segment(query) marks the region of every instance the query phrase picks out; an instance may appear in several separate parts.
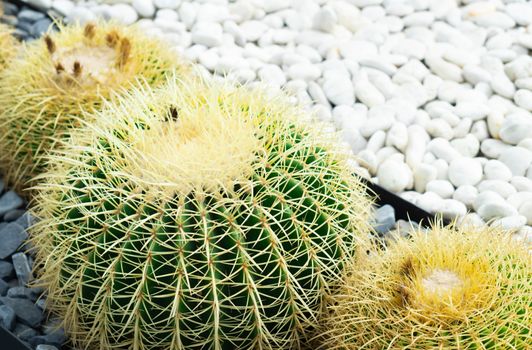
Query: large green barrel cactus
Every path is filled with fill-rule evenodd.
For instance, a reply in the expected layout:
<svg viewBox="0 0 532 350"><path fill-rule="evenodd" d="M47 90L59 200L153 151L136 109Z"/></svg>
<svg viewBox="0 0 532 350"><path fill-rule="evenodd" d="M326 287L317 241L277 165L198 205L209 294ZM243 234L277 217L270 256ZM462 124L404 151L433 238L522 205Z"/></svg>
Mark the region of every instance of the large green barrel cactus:
<svg viewBox="0 0 532 350"><path fill-rule="evenodd" d="M257 91L198 83L181 83L170 80L166 86L153 92L140 88L116 105L107 107L97 116L98 124L51 157L52 169L47 173L39 195L37 214L41 219L34 230L34 241L42 268L41 279L47 286L52 309L62 316L75 344L84 348L107 349L287 349L302 347L306 329L314 326L325 297L339 276L345 262L352 258L357 237L368 233L367 219L371 204L360 182L349 170L347 152L331 136L305 124L299 110L284 103L282 98L266 97Z"/></svg>

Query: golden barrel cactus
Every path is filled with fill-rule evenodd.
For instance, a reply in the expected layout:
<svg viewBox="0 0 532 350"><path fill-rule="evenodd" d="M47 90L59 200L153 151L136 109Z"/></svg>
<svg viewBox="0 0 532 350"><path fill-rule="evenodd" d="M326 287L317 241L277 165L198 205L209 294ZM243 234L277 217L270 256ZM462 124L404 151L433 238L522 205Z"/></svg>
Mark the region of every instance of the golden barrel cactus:
<svg viewBox="0 0 532 350"><path fill-rule="evenodd" d="M44 156L60 142L68 138L70 130L79 127L83 111L85 116L101 108L103 101L113 99L122 94L138 79L145 80L152 86L156 86L165 80L165 74L175 70L183 74L190 69L181 61L175 52L164 43L143 34L140 28L123 26L103 22L84 25L59 26L59 31L46 35L41 39L27 45L20 54L4 72L0 89L0 163L7 182L19 191L32 185L31 179L44 170Z"/></svg>
<svg viewBox="0 0 532 350"><path fill-rule="evenodd" d="M333 297L323 321L324 328L318 338L322 349L354 349L443 349L447 350L470 349L504 349L527 350L532 343L530 328L532 324L532 258L524 244L493 228L484 229L443 227L437 225L429 232L414 232L412 239L400 238L385 251L372 254L368 257L359 259L347 269L341 291Z"/></svg>

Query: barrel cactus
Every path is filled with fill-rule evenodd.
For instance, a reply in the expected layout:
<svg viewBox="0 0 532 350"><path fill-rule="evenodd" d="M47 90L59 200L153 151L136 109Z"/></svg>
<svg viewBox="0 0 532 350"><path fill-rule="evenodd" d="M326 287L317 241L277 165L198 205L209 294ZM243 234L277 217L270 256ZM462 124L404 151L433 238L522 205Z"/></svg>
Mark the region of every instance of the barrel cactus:
<svg viewBox="0 0 532 350"><path fill-rule="evenodd" d="M165 86L154 91L140 87L115 105L109 105L95 117L99 121L88 130L73 137L70 143L50 156L51 166L39 187L36 214L41 219L34 228L33 241L39 252L37 265L41 265L40 281L48 288L50 307L63 317L74 344L84 348L107 349L298 349L304 341L306 329L315 326L325 297L339 277L344 263L352 258L358 235L368 235L367 218L372 207L362 184L350 171L348 150L336 142L333 136L305 123L300 110L287 104L282 97L265 96L260 91L201 82L177 82L171 79Z"/></svg>
<svg viewBox="0 0 532 350"><path fill-rule="evenodd" d="M143 34L140 28L122 26L110 23L91 23L84 25L60 26L58 32L51 33L25 47L20 54L4 72L0 89L0 145L1 149L0 162L7 182L19 191L32 185L31 179L44 170L43 156L68 136L69 130L79 127L82 112L91 112L100 108L103 100L111 100L137 79L144 79L154 87L164 81L165 73L173 70L186 71L187 67L167 45Z"/></svg>
<svg viewBox="0 0 532 350"><path fill-rule="evenodd" d="M347 269L342 290L332 298L328 313L323 322L325 328L318 337L321 341L321 349L444 349L448 350L469 349L508 349L521 350L530 349L531 339L530 328L532 321L530 310L532 303L532 257L524 244L493 228L481 229L436 226L430 233L415 232L412 239L401 238L386 251L374 254L366 259L359 259Z"/></svg>
<svg viewBox="0 0 532 350"><path fill-rule="evenodd" d="M9 61L16 53L17 48L18 44L17 40L12 36L12 32L10 27L0 23L0 72L4 69Z"/></svg>

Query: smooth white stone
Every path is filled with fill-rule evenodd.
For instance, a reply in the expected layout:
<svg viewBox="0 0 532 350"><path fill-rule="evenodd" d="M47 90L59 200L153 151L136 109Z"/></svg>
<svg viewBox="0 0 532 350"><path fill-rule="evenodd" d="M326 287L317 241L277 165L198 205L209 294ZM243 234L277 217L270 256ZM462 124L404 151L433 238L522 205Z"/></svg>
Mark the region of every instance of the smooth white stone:
<svg viewBox="0 0 532 350"><path fill-rule="evenodd" d="M258 40L268 29L268 25L256 20L244 21L240 26L242 33L247 41L253 42Z"/></svg>
<svg viewBox="0 0 532 350"><path fill-rule="evenodd" d="M135 9L140 16L145 17L152 17L155 13L155 7L152 0L133 0L132 3L133 8Z"/></svg>
<svg viewBox="0 0 532 350"><path fill-rule="evenodd" d="M532 138L532 115L527 113L515 113L507 115L502 124L499 132L499 136L501 140L507 143L512 144L517 144L523 140L527 138Z"/></svg>
<svg viewBox="0 0 532 350"><path fill-rule="evenodd" d="M366 112L358 111L350 106L335 106L332 111L333 120L335 124L338 128L343 129L360 129L367 119Z"/></svg>
<svg viewBox="0 0 532 350"><path fill-rule="evenodd" d="M367 80L362 79L360 80L355 80L354 87L354 92L357 98L363 103L369 107L371 107L379 105L384 104L385 100L384 96L381 93L376 87Z"/></svg>
<svg viewBox="0 0 532 350"><path fill-rule="evenodd" d="M517 210L510 205L503 201L488 201L482 205L478 208L477 212L483 220L488 221L493 219L505 217L518 215Z"/></svg>
<svg viewBox="0 0 532 350"><path fill-rule="evenodd" d="M532 201L527 201L523 203L522 203L520 207L519 208L519 214L520 214L526 217L527 221L526 223L529 225L532 225Z"/></svg>
<svg viewBox="0 0 532 350"><path fill-rule="evenodd" d="M494 110L488 114L487 118L487 122L488 130L490 134L493 138L499 138L499 133L502 126L505 120L505 116L502 112L495 110Z"/></svg>
<svg viewBox="0 0 532 350"><path fill-rule="evenodd" d="M522 192L532 192L532 180L522 176L513 176L510 182L517 191Z"/></svg>
<svg viewBox="0 0 532 350"><path fill-rule="evenodd" d="M405 83L398 86L397 90L397 96L408 101L412 102L416 107L420 107L425 104L429 100L429 96L423 84L416 81Z"/></svg>
<svg viewBox="0 0 532 350"><path fill-rule="evenodd" d="M514 82L516 87L521 89L525 89L532 90L532 77L528 78L524 78L518 79Z"/></svg>
<svg viewBox="0 0 532 350"><path fill-rule="evenodd" d="M158 18L166 19L167 20L178 21L179 19L179 15L175 10L169 9L161 9L157 11L156 16ZM235 22L230 22L233 23Z"/></svg>
<svg viewBox="0 0 532 350"><path fill-rule="evenodd" d="M414 170L421 162L426 148L426 144L429 140L429 136L425 130L421 126L417 125L412 125L408 127L408 142L405 153L406 157L406 163Z"/></svg>
<svg viewBox="0 0 532 350"><path fill-rule="evenodd" d="M196 20L197 16L197 14L196 7L191 3L185 2L180 5L178 12L180 20L186 25L187 29L191 29Z"/></svg>
<svg viewBox="0 0 532 350"><path fill-rule="evenodd" d="M461 227L467 227L480 228L486 226L485 222L484 221L478 214L474 213L469 213L467 214L461 218L460 218L458 222Z"/></svg>
<svg viewBox="0 0 532 350"><path fill-rule="evenodd" d="M521 147L509 147L501 152L500 157L499 155L498 160L504 163L511 171L514 176L524 176L528 168L532 162L532 152L525 148Z"/></svg>
<svg viewBox="0 0 532 350"><path fill-rule="evenodd" d="M387 100L385 105L391 108L395 111L395 116L397 121L402 123L407 126L411 125L417 117L417 113L422 111L416 109L415 105L412 101L406 100L399 98L394 98Z"/></svg>
<svg viewBox="0 0 532 350"><path fill-rule="evenodd" d="M60 14L64 16L68 16L75 6L73 2L69 0L54 0L52 4L52 8Z"/></svg>
<svg viewBox="0 0 532 350"><path fill-rule="evenodd" d="M138 15L136 11L130 5L126 4L115 4L110 9L110 14L112 18L118 21L123 24L128 25L135 23L138 19Z"/></svg>
<svg viewBox="0 0 532 350"><path fill-rule="evenodd" d="M490 158L499 158L503 151L512 147L499 140L493 139L486 139L481 142L481 150L483 154Z"/></svg>
<svg viewBox="0 0 532 350"><path fill-rule="evenodd" d="M487 191L492 191L497 193L504 198L508 198L512 194L516 193L516 189L512 185L505 181L499 180L482 180L477 186L480 193Z"/></svg>
<svg viewBox="0 0 532 350"><path fill-rule="evenodd" d="M488 114L490 112L490 108L486 105L481 103L471 102L458 102L455 107L455 112L459 117L464 118L469 118L475 121L485 118Z"/></svg>
<svg viewBox="0 0 532 350"><path fill-rule="evenodd" d="M405 200L414 204L416 204L418 199L421 195L421 194L414 191L405 191L398 195Z"/></svg>
<svg viewBox="0 0 532 350"><path fill-rule="evenodd" d="M444 199L450 198L454 192L454 188L452 184L448 181L446 180L442 180L436 179L431 181L426 184L426 191L434 192Z"/></svg>
<svg viewBox="0 0 532 350"><path fill-rule="evenodd" d="M525 148L531 151L532 151L532 137L528 137L530 138L525 138L520 141L517 145L517 146Z"/></svg>
<svg viewBox="0 0 532 350"><path fill-rule="evenodd" d="M436 159L432 164L437 170L437 179L443 180L447 180L448 178L448 170L449 166L447 162L445 160L441 159Z"/></svg>
<svg viewBox="0 0 532 350"><path fill-rule="evenodd" d="M335 105L350 105L354 104L355 100L355 94L353 86L348 76L343 75L341 76L337 76L333 79L329 78L324 80L323 85L323 89L325 94L329 101Z"/></svg>
<svg viewBox="0 0 532 350"><path fill-rule="evenodd" d="M465 157L458 157L451 161L449 165L448 173L449 179L453 185L457 187L464 185L476 185L482 178L483 173L482 166L478 160Z"/></svg>
<svg viewBox="0 0 532 350"><path fill-rule="evenodd" d="M444 199L441 206L439 211L445 219L452 219L463 216L467 213L467 209L466 205L456 200L452 199Z"/></svg>
<svg viewBox="0 0 532 350"><path fill-rule="evenodd" d="M466 119L462 119L453 129L453 137L456 138L461 138L467 136L471 128L472 124L472 120L467 118Z"/></svg>
<svg viewBox="0 0 532 350"><path fill-rule="evenodd" d="M370 137L374 133L379 130L383 130L385 131L389 129L392 125L394 121L393 117L386 115L380 116L375 116L368 118L360 129L360 133L365 137Z"/></svg>
<svg viewBox="0 0 532 350"><path fill-rule="evenodd" d="M308 63L303 63L301 64L294 64L288 68L287 74L290 79L299 79L309 81L315 80L320 77L321 71L319 67L315 65Z"/></svg>
<svg viewBox="0 0 532 350"><path fill-rule="evenodd" d="M429 164L422 163L414 169L414 185L415 191L420 192L425 192L427 184L432 181L436 179L437 175L437 169L433 166Z"/></svg>
<svg viewBox="0 0 532 350"><path fill-rule="evenodd" d="M408 129L404 124L400 123L394 123L388 132L386 142L386 146L393 146L399 150L404 152L408 144Z"/></svg>
<svg viewBox="0 0 532 350"><path fill-rule="evenodd" d="M383 147L385 142L386 136L386 132L380 130L376 132L369 138L366 148L366 149L374 153L375 153Z"/></svg>
<svg viewBox="0 0 532 350"><path fill-rule="evenodd" d="M513 3L509 3L505 4L505 11L514 21L523 26L527 26L532 24L532 7L527 1L520 3L519 2Z"/></svg>
<svg viewBox="0 0 532 350"><path fill-rule="evenodd" d="M503 163L498 160L492 159L487 162L484 166L484 174L486 179L491 180L497 180L508 181L512 178L512 174L509 168Z"/></svg>
<svg viewBox="0 0 532 350"><path fill-rule="evenodd" d="M378 161L379 164L383 162L384 160L388 159L393 156L397 154L399 154L401 155L395 148L391 147L384 147L380 149L376 154Z"/></svg>
<svg viewBox="0 0 532 350"><path fill-rule="evenodd" d="M161 9L165 8L172 9L177 9L181 3L181 0L154 0L154 3L156 7Z"/></svg>
<svg viewBox="0 0 532 350"><path fill-rule="evenodd" d="M427 150L431 152L438 158L444 159L449 164L452 160L463 157L460 153L452 147L448 140L441 138L435 138L430 141L427 146Z"/></svg>
<svg viewBox="0 0 532 350"><path fill-rule="evenodd" d="M431 213L435 213L440 211L443 207L444 203L442 198L434 192L426 192L419 196L416 202L417 206Z"/></svg>
<svg viewBox="0 0 532 350"><path fill-rule="evenodd" d="M515 216L510 216L498 219L493 221L491 225L493 227L497 227L503 230L512 231L516 231L520 229L527 223L527 219L525 216L521 215L517 215Z"/></svg>
<svg viewBox="0 0 532 350"><path fill-rule="evenodd" d="M532 111L532 91L525 89L520 89L515 92L514 99L515 103L519 106L529 111Z"/></svg>
<svg viewBox="0 0 532 350"><path fill-rule="evenodd" d="M529 77L532 72L532 58L527 55L521 55L504 66L504 71L508 77L512 80L516 80L521 78L525 78Z"/></svg>
<svg viewBox="0 0 532 350"><path fill-rule="evenodd" d="M391 49L391 53L399 54L407 56L416 58L420 60L424 58L426 52L426 48L424 44L417 40L408 38L404 38L398 41Z"/></svg>
<svg viewBox="0 0 532 350"><path fill-rule="evenodd" d="M449 140L453 137L454 133L450 125L443 119L437 118L438 119L433 119L428 122L425 128L429 134L433 137L437 137Z"/></svg>
<svg viewBox="0 0 532 350"><path fill-rule="evenodd" d="M476 212L483 205L489 202L498 202L496 201L504 202L504 198L497 193L492 191L484 191L486 192L479 193L475 199L473 203L473 208Z"/></svg>
<svg viewBox="0 0 532 350"><path fill-rule="evenodd" d="M394 160L385 160L379 167L377 172L377 176L379 179L379 184L389 191L396 192L400 192L405 190L409 185L413 183L413 175L411 169L404 163L398 162Z"/></svg>
<svg viewBox="0 0 532 350"><path fill-rule="evenodd" d="M473 204L479 193L477 188L471 185L462 185L457 188L454 192L452 198L459 201L463 203L468 207L470 208L474 205Z"/></svg>
<svg viewBox="0 0 532 350"><path fill-rule="evenodd" d="M428 11L423 11L419 12L416 12L408 15L403 18L404 25L408 27L415 26L430 26L434 21L435 17L433 13Z"/></svg>
<svg viewBox="0 0 532 350"><path fill-rule="evenodd" d="M229 12L236 22L241 23L244 21L250 20L253 16L254 10L253 4L246 0L239 0L234 3L228 4Z"/></svg>
<svg viewBox="0 0 532 350"><path fill-rule="evenodd" d="M330 108L330 104L322 89L316 82L312 81L310 81L309 83L308 81L308 86L307 90L309 94L312 98L313 99L314 103L324 105Z"/></svg>
<svg viewBox="0 0 532 350"><path fill-rule="evenodd" d="M66 18L67 23L75 23L84 24L88 22L93 21L96 19L96 15L88 9L84 7L74 7L70 12Z"/></svg>
<svg viewBox="0 0 532 350"><path fill-rule="evenodd" d="M478 140L475 136L469 134L464 137L452 140L450 143L454 149L458 151L461 155L472 158L476 156L479 152L480 144Z"/></svg>
<svg viewBox="0 0 532 350"><path fill-rule="evenodd" d="M515 26L515 21L509 16L504 13L500 12L489 12L485 13L481 13L473 18L473 21L478 25L482 27L498 27L504 29L509 29Z"/></svg>
<svg viewBox="0 0 532 350"><path fill-rule="evenodd" d="M510 79L504 73L504 72L500 72L493 75L490 85L494 92L498 94L507 98L513 98L515 91L515 87Z"/></svg>
<svg viewBox="0 0 532 350"><path fill-rule="evenodd" d="M446 61L440 57L432 53L427 53L425 56L425 61L428 66L431 70L433 72L440 77L445 80L449 80L457 82L462 82L463 80L461 68L453 64Z"/></svg>
<svg viewBox="0 0 532 350"><path fill-rule="evenodd" d="M350 41L343 43L339 48L340 53L344 58L353 60L358 61L363 58L368 56L377 54L378 50L377 51L377 46L373 43L367 41L359 40L350 40Z"/></svg>
<svg viewBox="0 0 532 350"><path fill-rule="evenodd" d="M424 86L428 101L435 99L438 95L438 92L440 87L443 82L443 80L439 77L433 74L428 74L423 81L423 86Z"/></svg>
<svg viewBox="0 0 532 350"><path fill-rule="evenodd" d="M31 5L33 5L39 8L44 9L49 9L52 5L52 0L25 0Z"/></svg>
<svg viewBox="0 0 532 350"><path fill-rule="evenodd" d="M470 64L468 64L463 67L463 69L462 73L466 81L467 81L473 84L476 84L480 82L490 82L492 78L490 73L486 70L476 65Z"/></svg>
<svg viewBox="0 0 532 350"><path fill-rule="evenodd" d="M357 129L348 128L342 130L341 135L343 140L348 143L351 147L352 152L355 154L359 152L364 149L365 149L367 142L366 140L360 133Z"/></svg>
<svg viewBox="0 0 532 350"><path fill-rule="evenodd" d="M357 154L357 160L361 166L362 166L368 170L371 175L375 175L377 171L378 161L377 163L377 158L374 152L370 151L372 150L364 149L366 150L363 150Z"/></svg>
<svg viewBox="0 0 532 350"><path fill-rule="evenodd" d="M318 119L318 120L329 123L332 122L332 114L330 108L321 104L316 105L312 107L312 112Z"/></svg>
<svg viewBox="0 0 532 350"><path fill-rule="evenodd" d="M333 8L329 6L324 6L314 15L313 20L313 29L320 30L326 32L332 32L334 28L338 21L338 18Z"/></svg>
<svg viewBox="0 0 532 350"><path fill-rule="evenodd" d="M474 122L471 128L470 133L476 137L479 141L482 141L488 138L489 138L488 126L485 120L479 120L475 122Z"/></svg>
<svg viewBox="0 0 532 350"><path fill-rule="evenodd" d="M203 45L209 47L214 47L222 45L222 40L223 32L222 27L219 23L211 22L197 22L191 32L192 38L192 43Z"/></svg>

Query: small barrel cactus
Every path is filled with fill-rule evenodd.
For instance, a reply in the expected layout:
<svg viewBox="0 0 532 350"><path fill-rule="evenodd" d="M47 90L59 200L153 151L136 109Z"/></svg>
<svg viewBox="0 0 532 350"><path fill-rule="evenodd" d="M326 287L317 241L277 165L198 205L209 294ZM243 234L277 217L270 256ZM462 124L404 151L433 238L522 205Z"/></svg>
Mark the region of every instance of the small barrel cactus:
<svg viewBox="0 0 532 350"><path fill-rule="evenodd" d="M94 111L100 108L103 100L108 100L121 93L139 78L155 86L165 81L165 73L175 70L182 72L189 69L166 44L143 34L140 28L122 26L109 23L90 23L84 26L60 26L59 31L44 36L35 42L28 44L3 73L0 89L0 147L0 162L6 181L20 191L32 185L31 179L42 172L44 167L43 157L62 140L68 137L69 130L80 126L81 113Z"/></svg>
<svg viewBox="0 0 532 350"><path fill-rule="evenodd" d="M344 284L339 293L331 298L329 310L323 320L324 328L316 338L321 342L320 349L410 349L414 350L435 349L457 350L462 349L508 349L521 350L530 349L531 341L530 327L532 323L531 309L532 303L532 256L528 252L526 245L493 228L447 227L436 225L431 232L414 232L412 239L400 238L385 251L375 253L364 259L355 259L356 263L345 269Z"/></svg>
<svg viewBox="0 0 532 350"><path fill-rule="evenodd" d="M1 23L0 24L0 71L4 70L7 64L14 55L15 55L18 48L18 43L16 39L12 35L12 30L7 26Z"/></svg>
<svg viewBox="0 0 532 350"><path fill-rule="evenodd" d="M50 156L52 167L45 175L39 191L36 214L41 219L34 228L33 242L39 251L37 264L43 266L39 279L48 287L50 307L63 317L74 344L87 348L104 349L298 349L304 342L305 330L315 326L325 298L339 278L344 263L352 258L358 235L367 235L371 203L361 182L349 172L349 151L328 134L303 122L301 110L287 104L283 98L267 97L259 91L200 82L177 82L172 79L164 87L153 91L142 87L99 113L91 130L74 136L68 146Z"/></svg>

